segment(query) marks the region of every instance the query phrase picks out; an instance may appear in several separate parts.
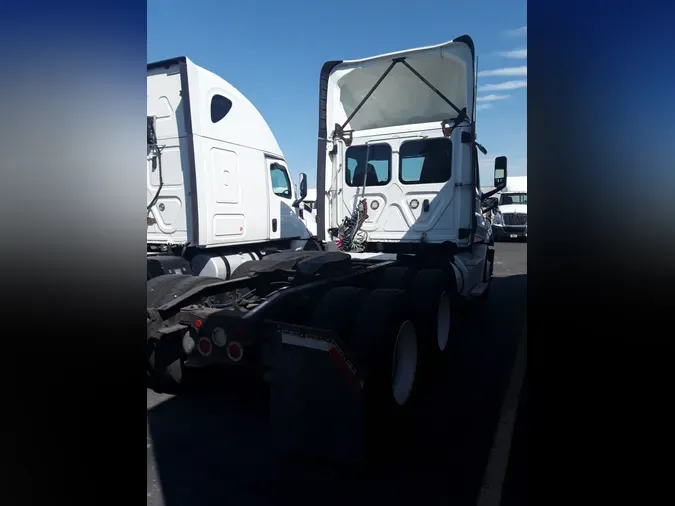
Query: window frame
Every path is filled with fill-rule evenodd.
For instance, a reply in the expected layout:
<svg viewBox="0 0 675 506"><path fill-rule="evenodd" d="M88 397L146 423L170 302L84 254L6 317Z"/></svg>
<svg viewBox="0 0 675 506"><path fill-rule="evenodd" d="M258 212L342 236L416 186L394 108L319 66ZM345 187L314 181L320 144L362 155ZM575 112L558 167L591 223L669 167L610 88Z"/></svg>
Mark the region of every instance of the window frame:
<svg viewBox="0 0 675 506"><path fill-rule="evenodd" d="M290 200L293 198L293 191L292 184L288 170L285 166L277 162L271 163L269 168L270 174L270 186L273 194L278 197L283 199ZM275 194L272 176L272 170L278 170L279 167L284 174L286 181L288 185L289 196L280 195L276 193Z"/></svg>
<svg viewBox="0 0 675 506"><path fill-rule="evenodd" d="M398 157L399 161L398 168L398 178L400 183L406 185L446 184L452 178L453 168L452 158L454 147L452 140L446 137L435 137L423 139L416 138L405 140L401 143L398 149ZM402 175L404 158L401 154L404 146L409 143L416 142L429 142L432 141L444 141L449 143L450 147L450 152L449 156L450 168L447 179L440 181L429 182L411 181L407 181L403 179L403 173Z"/></svg>
<svg viewBox="0 0 675 506"><path fill-rule="evenodd" d="M365 185L369 188L373 188L385 186L392 182L393 149L390 143L386 142L379 142L370 144L371 149L376 146L385 146L389 149L387 181L383 182L380 182L376 185ZM363 144L364 145L349 146L345 152L345 165L344 170L345 176L344 181L347 186L351 188L359 188L363 186L362 182L358 184L354 184L350 183L348 178L349 172L348 166L349 156L349 150L358 148L366 150L367 145Z"/></svg>

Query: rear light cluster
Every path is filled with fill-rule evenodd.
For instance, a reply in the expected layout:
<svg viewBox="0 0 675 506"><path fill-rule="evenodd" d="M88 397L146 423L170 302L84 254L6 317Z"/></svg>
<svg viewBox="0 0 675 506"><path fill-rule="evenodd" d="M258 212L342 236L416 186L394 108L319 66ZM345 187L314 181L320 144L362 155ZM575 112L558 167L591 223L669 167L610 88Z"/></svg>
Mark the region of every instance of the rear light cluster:
<svg viewBox="0 0 675 506"><path fill-rule="evenodd" d="M224 348L230 361L235 362L239 362L244 357L244 350L241 344L236 341L231 341L225 329L216 326L207 337L207 335L200 337L197 343L197 349L202 356L207 357L213 353L214 345L220 349ZM195 320L193 324L196 329L200 329L203 325L202 320ZM238 328L234 334L239 334L243 333L243 328ZM192 349L195 349L193 344Z"/></svg>

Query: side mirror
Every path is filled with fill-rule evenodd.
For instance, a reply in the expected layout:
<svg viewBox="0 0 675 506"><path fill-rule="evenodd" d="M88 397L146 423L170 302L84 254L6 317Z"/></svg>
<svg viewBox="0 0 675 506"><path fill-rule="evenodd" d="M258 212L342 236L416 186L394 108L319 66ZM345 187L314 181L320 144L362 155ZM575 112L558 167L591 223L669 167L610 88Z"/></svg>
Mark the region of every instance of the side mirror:
<svg viewBox="0 0 675 506"><path fill-rule="evenodd" d="M495 158L494 179L494 189L482 194L481 201L484 202L491 197L502 190L506 187L507 173L507 157L503 156Z"/></svg>
<svg viewBox="0 0 675 506"><path fill-rule="evenodd" d="M494 177L494 187L499 191L505 188L507 179L507 157L503 156L495 158Z"/></svg>
<svg viewBox="0 0 675 506"><path fill-rule="evenodd" d="M307 177L305 173L299 173L299 188L300 194L298 198L293 202L292 207L297 208L299 211L302 218L302 211L300 208L300 203L306 198L307 194Z"/></svg>
<svg viewBox="0 0 675 506"><path fill-rule="evenodd" d="M299 176L300 198L301 201L305 199L307 195L307 175L304 173L300 173Z"/></svg>

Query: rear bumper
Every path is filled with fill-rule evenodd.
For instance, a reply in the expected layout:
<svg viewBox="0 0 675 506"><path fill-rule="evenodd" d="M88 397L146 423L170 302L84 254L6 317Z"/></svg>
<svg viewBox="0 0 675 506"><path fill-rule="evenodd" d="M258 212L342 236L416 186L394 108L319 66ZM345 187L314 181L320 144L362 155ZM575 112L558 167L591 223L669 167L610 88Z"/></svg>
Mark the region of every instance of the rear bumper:
<svg viewBox="0 0 675 506"><path fill-rule="evenodd" d="M506 239L527 239L527 226L508 226L498 225L492 224L492 232L495 240Z"/></svg>

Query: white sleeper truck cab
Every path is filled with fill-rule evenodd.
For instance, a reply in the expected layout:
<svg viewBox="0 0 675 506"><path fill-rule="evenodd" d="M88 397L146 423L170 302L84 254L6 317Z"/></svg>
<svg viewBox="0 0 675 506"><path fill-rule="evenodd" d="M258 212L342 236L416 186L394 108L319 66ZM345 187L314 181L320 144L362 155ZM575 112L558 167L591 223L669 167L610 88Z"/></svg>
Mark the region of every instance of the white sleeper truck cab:
<svg viewBox="0 0 675 506"><path fill-rule="evenodd" d="M492 226L493 233L495 240L506 239L527 239L527 176L509 177L508 185L500 193L497 212L495 213Z"/></svg>
<svg viewBox="0 0 675 506"><path fill-rule="evenodd" d="M333 242L338 249L360 257L391 258L401 254L431 256L453 270L461 295L478 294L485 289L492 262L490 224L484 218L481 205L484 200L502 189L506 179L506 159L500 156L495 163L495 189L489 194L482 194L479 177L478 152L487 152L476 140L475 105L476 83L473 42L467 35L446 43L358 60L326 63L321 75L317 218L318 239Z"/></svg>
<svg viewBox="0 0 675 506"><path fill-rule="evenodd" d="M148 134L147 167L147 226L148 278L167 273L195 274L227 278L242 262L261 257L267 249L282 250L305 246L303 241L311 237L296 211L301 198L297 198L283 153L267 123L251 102L224 79L195 64L185 57L147 64L147 112ZM306 190L306 177L302 173L300 188Z"/></svg>

